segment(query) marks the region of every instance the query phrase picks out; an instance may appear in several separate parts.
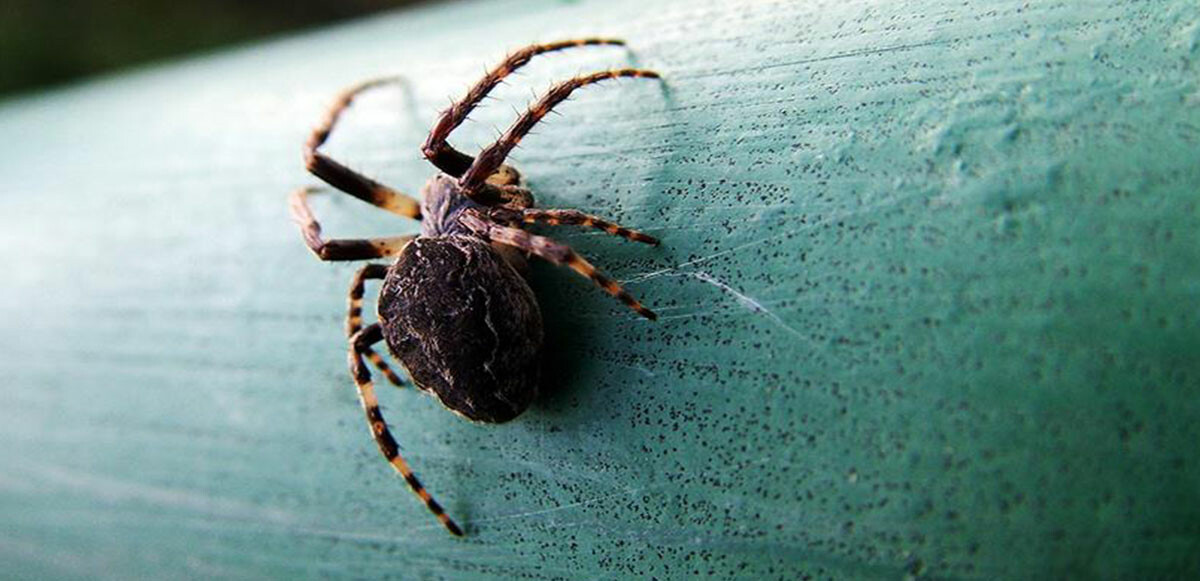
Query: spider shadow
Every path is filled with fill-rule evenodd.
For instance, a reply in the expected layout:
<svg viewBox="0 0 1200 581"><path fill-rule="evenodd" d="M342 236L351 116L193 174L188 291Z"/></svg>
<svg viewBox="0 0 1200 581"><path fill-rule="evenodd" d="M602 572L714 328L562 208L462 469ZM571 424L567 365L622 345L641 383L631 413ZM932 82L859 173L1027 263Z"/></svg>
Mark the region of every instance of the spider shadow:
<svg viewBox="0 0 1200 581"><path fill-rule="evenodd" d="M551 292L559 283L558 277L573 278L571 273L564 274L563 269L535 260L528 279L538 297L542 311L545 336L542 357L542 376L539 396L531 406L549 419L559 419L586 411L576 409L572 404L576 390L595 389L594 383L584 380L594 376L598 364L591 361L585 355L599 352L614 340L613 336L597 328L592 328L576 316L580 308L560 292ZM649 190L659 192L685 179L677 169L686 153L677 148L671 151L661 164L647 173L650 178ZM671 85L664 77L659 84L662 103L662 115L669 118L678 104ZM687 137L685 124L676 121L669 134L672 143L682 143ZM641 67L637 53L630 49L625 57L630 66ZM667 254L661 246L651 249L648 258L660 259ZM653 235L655 231L651 228L645 231ZM670 240L664 240L663 245L670 245ZM567 284L580 282L568 279ZM541 232L553 236L552 231Z"/></svg>
<svg viewBox="0 0 1200 581"><path fill-rule="evenodd" d="M553 417L561 417L572 413L570 402L573 391L587 388L581 379L586 375L584 361L579 354L593 352L604 339L597 334L580 328L579 320L571 315L575 312L567 298L560 293L551 292L558 281L554 280L564 274L561 269L549 264L535 264L528 280L539 298L543 319L544 337L539 395L532 405L541 413Z"/></svg>

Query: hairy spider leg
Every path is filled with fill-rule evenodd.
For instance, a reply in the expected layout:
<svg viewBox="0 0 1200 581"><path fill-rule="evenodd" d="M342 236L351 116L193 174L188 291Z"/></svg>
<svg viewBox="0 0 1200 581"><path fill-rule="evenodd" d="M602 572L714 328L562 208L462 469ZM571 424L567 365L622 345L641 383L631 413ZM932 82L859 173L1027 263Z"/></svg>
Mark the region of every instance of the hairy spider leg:
<svg viewBox="0 0 1200 581"><path fill-rule="evenodd" d="M528 208L514 211L508 207L498 207L490 210L487 217L500 223L543 223L551 225L559 225L563 224L594 228L612 235L635 241L658 246L659 240L642 232L628 228L593 215L570 209L538 209Z"/></svg>
<svg viewBox="0 0 1200 581"><path fill-rule="evenodd" d="M568 267L592 281L603 290L616 298L642 316L653 321L657 318L656 314L644 306L625 290L615 281L600 273L594 266L574 252L570 247L546 237L531 234L523 230L495 223L474 210L467 210L460 219L468 228L489 240L514 247L531 253L557 265Z"/></svg>
<svg viewBox="0 0 1200 581"><path fill-rule="evenodd" d="M398 445L391 433L382 415L375 393L370 373L363 361L363 349L383 340L381 328L377 322L358 331L350 338L349 363L351 374L356 384L360 401L366 416L369 427L383 456L404 479L415 494L423 501L430 512L434 514L449 532L457 536L463 536L463 531L445 512L415 476L399 452Z"/></svg>
<svg viewBox="0 0 1200 581"><path fill-rule="evenodd" d="M472 164L474 159L450 146L447 142L450 133L465 121L470 112L507 76L529 62L535 55L575 47L593 45L624 45L624 41L618 39L598 38L585 38L542 44L530 45L511 54L501 63L486 73L484 77L473 86L462 100L452 103L439 117L422 148L423 155L442 171L451 176L460 177Z"/></svg>
<svg viewBox="0 0 1200 581"><path fill-rule="evenodd" d="M304 156L306 167L310 172L336 189L381 208L406 217L420 219L420 205L418 200L360 174L319 152L319 147L325 143L344 110L350 105L358 94L370 89L401 81L397 76L369 80L347 88L340 93L329 108L321 122L313 129L304 147Z"/></svg>
<svg viewBox="0 0 1200 581"><path fill-rule="evenodd" d="M320 259L326 261L346 261L374 259L398 255L407 243L413 239L413 235L367 239L342 239L326 240L321 237L321 228L308 206L307 196L316 190L309 187L302 187L292 193L289 199L289 205L293 219L300 227L307 246Z"/></svg>
<svg viewBox="0 0 1200 581"><path fill-rule="evenodd" d="M519 118L513 124L496 142L481 152L470 167L459 179L459 184L464 194L484 203L488 196L482 190L488 177L492 175L503 163L511 151L525 135L557 105L568 98L573 91L582 87L602 81L621 77L644 78L660 78L657 72L641 69L619 69L581 76L562 82L554 86Z"/></svg>
<svg viewBox="0 0 1200 581"><path fill-rule="evenodd" d="M362 306L366 280L381 280L385 278L387 273L387 266L379 264L368 264L357 271L350 285L346 326L347 337L352 337L362 329ZM367 346L362 346L360 350L373 365L394 385L402 388L405 384L376 351Z"/></svg>

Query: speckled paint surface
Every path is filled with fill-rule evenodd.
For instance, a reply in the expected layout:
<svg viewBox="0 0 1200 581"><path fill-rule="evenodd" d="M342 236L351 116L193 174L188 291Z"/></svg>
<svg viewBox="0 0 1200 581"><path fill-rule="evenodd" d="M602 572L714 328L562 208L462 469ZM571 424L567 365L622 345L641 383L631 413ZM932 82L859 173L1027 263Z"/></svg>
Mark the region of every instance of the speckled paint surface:
<svg viewBox="0 0 1200 581"><path fill-rule="evenodd" d="M685 578L903 578L1188 577L1200 573L1200 242L1200 11L1193 2L675 2L468 2L437 5L0 103L0 271L0 577L100 577ZM533 273L549 334L544 396L521 419L502 426L469 425L414 390L379 389L403 453L470 536L451 539L387 467L369 437L346 368L341 323L352 266L319 264L287 217L286 192L314 180L301 169L300 144L336 90L365 76L401 72L412 84L362 100L330 143L329 152L368 174L414 193L432 172L417 150L436 111L505 53L529 41L598 34L625 37L632 48L590 48L540 59L451 139L463 150L481 147L551 80L608 66L641 66L661 71L666 85L638 80L587 89L522 145L515 158L545 207L570 207L608 216L664 239L657 250L566 227L554 231L663 315L646 322L569 272L541 264ZM416 232L416 226L350 199L330 197L314 203L327 233L338 236Z"/></svg>

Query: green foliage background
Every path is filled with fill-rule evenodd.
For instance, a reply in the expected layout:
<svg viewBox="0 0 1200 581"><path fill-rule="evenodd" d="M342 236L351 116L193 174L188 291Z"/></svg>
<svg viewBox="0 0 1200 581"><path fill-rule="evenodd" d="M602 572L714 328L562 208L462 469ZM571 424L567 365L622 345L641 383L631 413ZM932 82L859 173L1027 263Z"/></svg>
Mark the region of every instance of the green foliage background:
<svg viewBox="0 0 1200 581"><path fill-rule="evenodd" d="M36 0L5 0L0 6L0 95L33 88L153 60L336 20L413 2L409 0L257 0L250 2L231 0L191 0L184 2L165 0L59 0L52 2Z"/></svg>

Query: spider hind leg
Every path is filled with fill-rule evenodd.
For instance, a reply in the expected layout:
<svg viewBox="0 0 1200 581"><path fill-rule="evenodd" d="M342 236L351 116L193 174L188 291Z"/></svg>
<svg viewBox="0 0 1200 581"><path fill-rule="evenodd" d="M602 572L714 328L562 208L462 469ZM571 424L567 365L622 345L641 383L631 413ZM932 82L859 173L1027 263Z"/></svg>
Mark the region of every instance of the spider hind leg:
<svg viewBox="0 0 1200 581"><path fill-rule="evenodd" d="M368 264L357 271L352 281L349 293L346 326L347 337L352 337L362 329L362 306L366 280L381 280L387 277L387 266L379 264ZM392 384L398 387L403 387L404 383L400 378L374 349L368 346L361 346L360 351Z"/></svg>
<svg viewBox="0 0 1200 581"><path fill-rule="evenodd" d="M435 500L416 477L400 453L398 445L384 419L376 396L370 373L363 360L364 349L383 340L381 328L377 322L360 330L350 338L349 362L351 374L356 384L360 400L370 429L383 456L404 479L411 489L423 502L429 510L452 535L463 536L463 531L445 512L441 505Z"/></svg>

